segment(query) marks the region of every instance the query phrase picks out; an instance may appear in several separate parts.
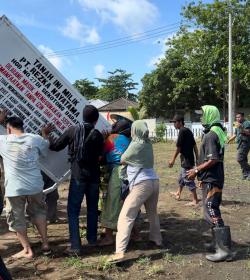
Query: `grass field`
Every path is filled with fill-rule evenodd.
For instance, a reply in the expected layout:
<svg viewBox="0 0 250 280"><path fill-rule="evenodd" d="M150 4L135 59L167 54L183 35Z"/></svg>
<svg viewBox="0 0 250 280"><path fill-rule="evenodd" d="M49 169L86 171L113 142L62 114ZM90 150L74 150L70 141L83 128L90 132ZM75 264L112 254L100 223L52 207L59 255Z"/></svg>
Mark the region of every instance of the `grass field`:
<svg viewBox="0 0 250 280"><path fill-rule="evenodd" d="M179 170L179 159L171 170L167 167L167 163L174 151L175 147L173 143L159 143L154 145L155 155L155 166L160 177L161 191L159 201L159 210L162 232L165 241L168 245L167 249L161 250L152 248L147 242L148 226L147 220L143 208L141 230L143 242L131 243L127 251L131 259L119 265L110 265L106 260L107 255L114 251L114 247L100 248L85 248L85 254L82 258L74 257L65 257L63 253L67 246L68 234L66 216L66 208L67 184L60 186L60 196L59 215L62 223L48 226L49 235L53 252L53 256L49 258L39 256L39 244L36 232L33 228L28 229L36 255L35 259L31 261L24 260L12 261L7 259L20 248L14 235L8 232L4 218L1 218L0 229L1 238L0 242L1 248L0 253L5 259L14 279L101 279L105 280L112 279L170 279L197 280L205 279L246 280L250 280L250 181L241 181L240 176L240 170L236 158L236 145L227 146L225 160L225 187L223 195L224 200L221 208L225 223L231 226L233 245L233 249L236 254L234 262L222 263L210 263L205 260L205 251L203 243L208 240L208 229L202 218L202 207L190 208L183 205L190 200L189 192L184 189L182 201L175 201L168 193L176 189ZM85 212L83 207L81 232L83 239L86 235L85 224Z"/></svg>

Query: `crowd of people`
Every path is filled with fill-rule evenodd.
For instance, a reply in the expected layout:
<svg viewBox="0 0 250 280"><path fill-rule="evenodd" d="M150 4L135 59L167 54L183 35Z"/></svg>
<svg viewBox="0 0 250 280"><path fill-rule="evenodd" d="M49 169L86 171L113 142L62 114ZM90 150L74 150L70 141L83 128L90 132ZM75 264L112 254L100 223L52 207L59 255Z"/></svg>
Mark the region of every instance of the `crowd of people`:
<svg viewBox="0 0 250 280"><path fill-rule="evenodd" d="M86 105L83 110L83 122L69 128L56 140L49 136L53 131L53 125L44 126L41 131L41 136L24 132L22 119L14 116L8 118L5 111L0 112L0 123L6 127L6 135L0 135L0 155L3 160L5 179L6 218L10 231L14 231L23 249L11 257L16 258L33 258L34 254L28 239L26 217L35 225L41 237L41 253L45 255L51 254L51 249L48 242L47 231L47 218L48 214L43 192L44 182L47 187L53 184L40 170L39 161L40 156L46 156L49 150L58 151L68 147L68 158L71 165L71 176L68 194L67 209L69 233L69 246L66 253L70 255L80 255L84 253L79 230L79 218L82 201L86 196L87 212L87 241L90 246L102 246L115 244L116 252L108 258L110 262L120 261L126 258L126 251L130 238L140 238L137 223L141 207L145 206L149 222L149 239L155 246L164 247L157 209L159 191L159 178L154 169L154 157L147 124L142 120L132 121L121 116L117 116L110 132L101 132L94 128L99 118L99 112L93 105ZM209 261L227 261L232 260L230 227L225 225L221 215L220 208L224 183L224 148L228 140L225 130L221 124L219 111L215 106L205 105L202 109L202 116L201 121L204 128L204 134L199 153L193 134L185 125L183 117L176 115L173 120L175 127L179 132L175 152L168 165L172 168L179 153L181 158L181 170L178 182L179 186L177 192L172 193L176 199L180 200L183 188L187 186L192 195L192 200L187 206L198 206L199 202L196 191L195 177L198 178L199 185L202 189L202 201L205 219L211 227L212 233L212 242L207 247L215 252L206 256ZM244 115L240 112L236 117L237 122L236 135L230 138L229 142L237 138L238 148L238 161L242 169L243 179L250 179L250 167L247 161L247 157L250 147L250 123L244 120ZM49 213L51 222L56 220L56 202L58 198L58 193L54 193ZM98 220L105 230L103 236L98 239ZM0 209L2 212L3 204L2 195L0 195ZM3 263L1 269L5 267Z"/></svg>

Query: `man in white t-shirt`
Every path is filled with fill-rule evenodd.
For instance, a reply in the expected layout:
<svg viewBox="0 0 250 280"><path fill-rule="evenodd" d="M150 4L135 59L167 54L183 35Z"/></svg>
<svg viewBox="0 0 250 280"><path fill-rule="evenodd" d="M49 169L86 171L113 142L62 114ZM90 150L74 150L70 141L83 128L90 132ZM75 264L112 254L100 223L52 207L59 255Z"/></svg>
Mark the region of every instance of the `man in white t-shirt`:
<svg viewBox="0 0 250 280"><path fill-rule="evenodd" d="M43 194L43 181L39 165L39 160L40 156L46 156L48 150L49 142L42 137L38 135L28 133L24 133L23 126L23 121L17 117L11 117L6 120L6 115L4 112L0 112L0 123L6 122L7 135L0 135L0 154L3 159L5 174L6 216L10 231L16 232L17 237L23 247L23 250L12 257L17 258L33 258L33 253L28 239L25 216L25 211L29 216L33 224L35 224L42 238L42 250L44 254L49 254L50 251L47 239L46 209Z"/></svg>

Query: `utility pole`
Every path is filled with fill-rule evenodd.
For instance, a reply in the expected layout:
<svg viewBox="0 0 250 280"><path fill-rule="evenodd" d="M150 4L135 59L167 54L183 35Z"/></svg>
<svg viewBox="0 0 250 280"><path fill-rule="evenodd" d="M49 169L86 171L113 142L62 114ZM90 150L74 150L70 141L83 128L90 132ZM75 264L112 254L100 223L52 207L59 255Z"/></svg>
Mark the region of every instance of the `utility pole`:
<svg viewBox="0 0 250 280"><path fill-rule="evenodd" d="M232 18L230 0L229 3L229 43L229 52L228 71L228 123L229 129L228 131L231 136L233 133L233 117L234 119L233 113L232 102L233 104L232 87Z"/></svg>

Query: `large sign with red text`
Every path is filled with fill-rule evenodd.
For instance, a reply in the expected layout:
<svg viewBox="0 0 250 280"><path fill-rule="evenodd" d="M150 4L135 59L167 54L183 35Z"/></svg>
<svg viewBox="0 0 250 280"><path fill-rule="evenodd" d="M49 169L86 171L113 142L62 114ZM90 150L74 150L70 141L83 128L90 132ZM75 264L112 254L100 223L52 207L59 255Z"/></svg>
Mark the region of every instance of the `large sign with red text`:
<svg viewBox="0 0 250 280"><path fill-rule="evenodd" d="M25 128L25 132L39 133L42 125L49 123L55 124L54 136L58 137L69 127L76 124L82 120L82 111L84 107L89 102L83 97L77 91L43 55L35 48L5 16L0 18L0 104L1 108L6 108L24 120ZM67 153L65 150L59 153L50 152L48 158L41 161L42 170L55 181L59 181L66 174L69 169L69 165L67 159ZM101 130L106 129L110 124L101 116L96 128Z"/></svg>

